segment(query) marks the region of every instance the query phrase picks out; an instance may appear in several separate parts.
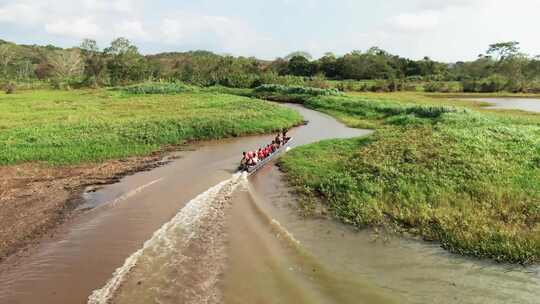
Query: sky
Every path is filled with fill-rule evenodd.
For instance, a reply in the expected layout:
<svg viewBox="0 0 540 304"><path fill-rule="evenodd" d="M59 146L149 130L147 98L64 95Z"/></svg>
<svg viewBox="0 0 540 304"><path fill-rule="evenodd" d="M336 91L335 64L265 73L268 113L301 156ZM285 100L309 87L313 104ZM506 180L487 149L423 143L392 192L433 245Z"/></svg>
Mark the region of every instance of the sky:
<svg viewBox="0 0 540 304"><path fill-rule="evenodd" d="M375 45L394 54L416 59L428 56L436 60L450 62L473 59L487 50L489 44L504 41L519 41L524 52L533 55L540 55L539 28L540 0L350 0L116 0L0 0L0 39L27 44L51 44L63 47L77 46L83 38L95 39L101 47L106 47L115 37L126 37L139 47L142 53L149 54L167 51L184 51L202 49L224 54L272 59L285 56L294 51L307 51L316 58L329 51L341 55L354 50L364 51Z"/></svg>

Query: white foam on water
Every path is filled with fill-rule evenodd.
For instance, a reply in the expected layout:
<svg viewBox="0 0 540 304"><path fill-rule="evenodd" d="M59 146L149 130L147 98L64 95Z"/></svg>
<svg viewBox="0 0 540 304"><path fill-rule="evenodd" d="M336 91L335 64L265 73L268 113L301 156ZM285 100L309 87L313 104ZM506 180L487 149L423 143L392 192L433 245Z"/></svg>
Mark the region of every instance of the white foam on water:
<svg viewBox="0 0 540 304"><path fill-rule="evenodd" d="M120 196L109 203L109 204L114 206L115 205L122 201L123 201L139 193L146 188L152 185L161 181L162 179L163 178L159 178L141 186Z"/></svg>
<svg viewBox="0 0 540 304"><path fill-rule="evenodd" d="M295 245L301 245L300 241L295 238L293 234L286 229L280 222L275 219L271 219L271 225L274 230L278 233L278 235L282 236L289 241Z"/></svg>
<svg viewBox="0 0 540 304"><path fill-rule="evenodd" d="M87 212L95 212L96 210L100 210L105 207L112 207L127 199L136 195L141 192L145 189L163 180L163 178L159 178L150 182L140 186L128 192L123 194L116 198L110 201L100 204L94 208ZM81 205L83 206L79 206L79 208L88 206L85 204ZM83 196L89 195L85 192Z"/></svg>
<svg viewBox="0 0 540 304"><path fill-rule="evenodd" d="M247 181L245 173L237 173L230 178L210 188L193 199L189 202L168 222L155 232L151 238L144 243L143 247L126 259L123 265L115 270L111 279L100 289L93 291L88 300L88 304L106 304L110 301L129 273L134 268L141 257L148 249L153 253L161 253L166 254L167 248L172 248L175 244L172 238L176 236L175 232L180 226L187 234L188 239L194 237L194 232L192 228L196 222L200 221L209 212L211 212L213 202L219 197L232 194L237 187Z"/></svg>

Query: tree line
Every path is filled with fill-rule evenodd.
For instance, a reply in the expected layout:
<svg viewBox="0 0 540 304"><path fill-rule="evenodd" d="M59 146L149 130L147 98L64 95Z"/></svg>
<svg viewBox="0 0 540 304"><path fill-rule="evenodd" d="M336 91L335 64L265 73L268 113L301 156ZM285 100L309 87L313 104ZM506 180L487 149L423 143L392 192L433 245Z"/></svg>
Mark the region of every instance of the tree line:
<svg viewBox="0 0 540 304"><path fill-rule="evenodd" d="M329 53L315 60L307 52L295 52L272 61L261 60L251 57L235 57L204 51L162 53L154 55L142 55L136 46L127 39L118 37L108 47L101 49L94 40L86 39L77 47L64 49L53 46L19 45L0 40L0 79L3 83L24 82L39 80L57 87L83 87L116 86L145 81L178 81L203 86L220 85L232 87L254 87L265 84L301 85L320 87L336 86L341 89L385 91L412 89L418 84L428 91L496 92L500 91L540 93L540 57L529 56L521 51L518 42L504 42L490 45L486 52L473 61L450 63L438 62L426 56L418 61L391 54L381 48L373 47L365 51L353 51L342 56ZM355 81L363 85L351 85ZM337 84L327 80L338 80Z"/></svg>

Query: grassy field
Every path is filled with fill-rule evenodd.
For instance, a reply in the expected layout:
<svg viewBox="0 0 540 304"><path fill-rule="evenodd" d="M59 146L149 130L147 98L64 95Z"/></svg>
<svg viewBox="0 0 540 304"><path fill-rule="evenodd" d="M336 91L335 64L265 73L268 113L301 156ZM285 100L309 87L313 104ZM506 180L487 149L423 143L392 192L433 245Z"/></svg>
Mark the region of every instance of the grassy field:
<svg viewBox="0 0 540 304"><path fill-rule="evenodd" d="M426 239L440 241L445 248L457 253L519 263L540 262L540 115L505 112L482 111L479 104L469 101L442 100L434 97L408 93L395 94L358 94L336 97L306 97L303 102L307 107L333 115L350 126L376 128L374 135L362 139L332 140L295 149L282 158L282 166L291 182L308 201L323 200L338 218L345 222L361 227L382 225L413 233Z"/></svg>
<svg viewBox="0 0 540 304"><path fill-rule="evenodd" d="M84 162L97 162L105 160L147 154L165 145L179 144L189 140L211 139L269 132L301 122L302 117L294 111L258 100L213 92L190 92L167 95L154 94L144 95L131 94L121 91L93 90L60 91L45 90L19 92L7 95L0 92L0 165L6 165L27 162L44 162L56 165L73 164Z"/></svg>

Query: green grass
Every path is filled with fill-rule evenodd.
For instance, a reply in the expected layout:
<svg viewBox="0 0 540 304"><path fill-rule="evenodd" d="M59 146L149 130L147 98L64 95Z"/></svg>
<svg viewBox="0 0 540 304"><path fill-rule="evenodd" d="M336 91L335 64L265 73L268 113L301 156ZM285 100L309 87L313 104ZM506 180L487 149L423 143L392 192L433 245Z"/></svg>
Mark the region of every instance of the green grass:
<svg viewBox="0 0 540 304"><path fill-rule="evenodd" d="M430 240L437 240L450 251L466 255L491 258L495 260L522 263L540 262L540 115L470 110L481 107L473 103L420 97L416 99L410 94L372 94L368 96L317 97L304 99L305 106L333 115L352 127L370 127L376 129L375 133L367 138L344 140L332 140L297 148L281 159L282 167L291 182L309 200L322 199L340 220L361 227L382 225L413 233Z"/></svg>
<svg viewBox="0 0 540 304"><path fill-rule="evenodd" d="M301 86L288 86L273 84L266 84L258 87L254 89L254 93L271 93L295 95L320 96L332 96L341 95L341 92L336 89L324 89L316 88Z"/></svg>
<svg viewBox="0 0 540 304"><path fill-rule="evenodd" d="M74 164L85 162L94 162L131 156L147 154L165 145L179 144L189 140L213 139L274 131L284 127L289 127L302 121L302 117L294 111L255 99L210 92L190 92L171 95L143 95L129 94L119 91L93 90L61 91L41 90L39 91L25 91L10 95L0 94L0 165L6 165L27 162L44 162L55 165Z"/></svg>
<svg viewBox="0 0 540 304"><path fill-rule="evenodd" d="M196 87L188 85L181 83L168 83L148 82L119 88L117 89L123 92L131 94L175 94L189 92L193 92L198 91Z"/></svg>
<svg viewBox="0 0 540 304"><path fill-rule="evenodd" d="M273 84L266 84L258 87L254 89L249 93L252 97L275 101L279 102L283 101L292 102L302 102L305 98L313 96L338 96L343 94L336 89L324 89L301 86L289 86Z"/></svg>

